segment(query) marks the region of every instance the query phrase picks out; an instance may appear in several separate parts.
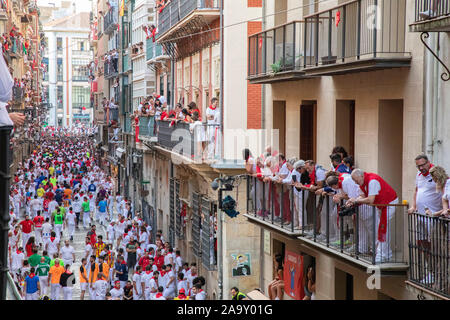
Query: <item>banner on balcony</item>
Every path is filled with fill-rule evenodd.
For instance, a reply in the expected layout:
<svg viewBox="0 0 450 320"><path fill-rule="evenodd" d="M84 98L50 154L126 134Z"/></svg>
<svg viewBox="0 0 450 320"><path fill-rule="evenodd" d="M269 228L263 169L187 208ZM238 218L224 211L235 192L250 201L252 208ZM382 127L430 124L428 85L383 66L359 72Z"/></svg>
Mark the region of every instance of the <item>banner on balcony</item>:
<svg viewBox="0 0 450 320"><path fill-rule="evenodd" d="M299 254L287 251L286 251L285 255L284 272L284 287L285 293L295 300L301 300L304 298L303 279L303 257Z"/></svg>
<svg viewBox="0 0 450 320"><path fill-rule="evenodd" d="M121 0L120 7L120 15L121 17L124 16L124 12L125 0Z"/></svg>

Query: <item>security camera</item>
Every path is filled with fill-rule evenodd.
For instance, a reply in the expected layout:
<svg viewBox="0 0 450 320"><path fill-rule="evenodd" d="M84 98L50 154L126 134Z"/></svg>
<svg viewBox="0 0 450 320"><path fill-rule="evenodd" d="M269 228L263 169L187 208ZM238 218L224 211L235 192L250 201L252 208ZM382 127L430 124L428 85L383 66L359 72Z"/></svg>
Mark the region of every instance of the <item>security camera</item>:
<svg viewBox="0 0 450 320"><path fill-rule="evenodd" d="M219 188L218 178L216 178L211 184L211 188L215 191Z"/></svg>

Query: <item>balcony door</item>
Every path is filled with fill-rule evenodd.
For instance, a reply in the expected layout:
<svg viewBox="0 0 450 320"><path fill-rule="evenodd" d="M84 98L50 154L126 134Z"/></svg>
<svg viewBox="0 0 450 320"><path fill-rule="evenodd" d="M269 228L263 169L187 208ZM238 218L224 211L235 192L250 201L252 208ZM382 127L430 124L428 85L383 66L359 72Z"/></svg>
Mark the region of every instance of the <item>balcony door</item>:
<svg viewBox="0 0 450 320"><path fill-rule="evenodd" d="M354 156L355 154L354 150L355 146L355 100L336 100L336 139L335 146L343 146L348 153L350 155Z"/></svg>
<svg viewBox="0 0 450 320"><path fill-rule="evenodd" d="M300 158L304 160L316 160L316 145L317 137L316 133L317 129L317 105L316 101L303 101L300 110Z"/></svg>
<svg viewBox="0 0 450 320"><path fill-rule="evenodd" d="M278 140L275 133L274 140L274 149L280 151L280 153L285 154L286 148L285 150L286 132L286 101L273 101L273 129L278 131ZM275 145L278 141L278 147Z"/></svg>

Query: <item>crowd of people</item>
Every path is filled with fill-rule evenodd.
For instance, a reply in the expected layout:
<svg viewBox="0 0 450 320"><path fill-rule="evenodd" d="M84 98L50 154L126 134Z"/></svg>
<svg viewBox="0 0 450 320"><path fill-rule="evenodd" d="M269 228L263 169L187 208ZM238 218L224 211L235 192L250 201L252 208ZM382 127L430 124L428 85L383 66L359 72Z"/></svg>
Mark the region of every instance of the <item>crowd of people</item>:
<svg viewBox="0 0 450 320"><path fill-rule="evenodd" d="M92 300L161 300L165 299L186 300L206 300L206 293L202 288L205 284L205 279L198 275L196 264L183 261L179 251L165 240L161 230L153 231L153 227L144 221L139 213L135 212L133 202L116 192L114 179L100 168L95 156L95 150L91 140L86 135L90 130L55 129L50 127L45 132L43 140L28 160L20 166L11 185L10 205L9 260L9 269L21 295L26 299L72 300L74 287L79 284L81 301L88 296ZM76 234L86 233L83 254L77 255L73 246Z"/></svg>
<svg viewBox="0 0 450 320"><path fill-rule="evenodd" d="M118 49L112 49L104 54L103 58L104 66L104 72L105 74L116 73L118 72L118 64L119 54L117 50Z"/></svg>
<svg viewBox="0 0 450 320"><path fill-rule="evenodd" d="M303 230L307 236L315 234L317 241L325 241L327 235L330 243L336 240L340 245L339 229L340 217L347 218L342 211L354 208L350 215L352 228L358 228L359 240L357 248L352 241L344 243L351 246L349 250L357 249L361 253L375 256L375 263L391 262L393 258L391 239L394 238L395 228L391 229L399 200L396 191L381 177L374 173L369 173L354 167L354 162L343 147L336 146L330 156L331 164L328 169L310 160L300 160L294 157L286 159L284 155L267 147L262 155L254 158L249 149L243 150L247 173L253 177L249 202L253 203L255 213L262 218L273 214L273 222L285 226L293 226L294 230ZM415 191L408 214L418 213L426 217L435 217L450 218L449 202L450 196L450 179L444 168L432 164L426 155L420 154L415 160L418 171L416 178ZM422 282L442 287L446 275L432 259L448 249L448 234L442 230L437 230L438 224L426 219L419 219L417 223L418 241L417 245L424 252L426 259L425 273ZM269 292L272 299L282 299L284 284L282 273L282 260L275 262L279 269L274 271L274 280L269 287ZM327 231L326 215L320 212L325 206L324 201L329 201L329 222ZM374 205L376 209L376 216L372 217L372 210L355 210L362 205ZM444 234L444 246L441 239L433 238L433 234ZM358 220L354 219L355 214L359 215ZM316 228L312 229L313 220Z"/></svg>
<svg viewBox="0 0 450 320"><path fill-rule="evenodd" d="M155 92L140 103L134 113L131 115L136 134L136 141L138 141L139 129L140 122L139 121L141 117L153 117L155 121L159 121L170 122L169 126L173 127L180 122L188 124L189 134L193 136L197 145L195 147L198 152L199 159L213 159L220 153L220 119L219 100L213 97L210 104L206 110L206 119L202 119L201 111L193 100L185 108L181 102L177 103L174 109L169 111L166 99ZM155 134L157 129L154 121L148 121L148 133Z"/></svg>

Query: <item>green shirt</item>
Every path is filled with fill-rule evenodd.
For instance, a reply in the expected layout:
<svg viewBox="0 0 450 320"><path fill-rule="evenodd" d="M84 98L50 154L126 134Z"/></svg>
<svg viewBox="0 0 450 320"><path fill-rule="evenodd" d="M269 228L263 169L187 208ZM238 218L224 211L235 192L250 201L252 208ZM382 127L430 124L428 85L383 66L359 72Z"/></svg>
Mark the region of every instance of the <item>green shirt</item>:
<svg viewBox="0 0 450 320"><path fill-rule="evenodd" d="M86 212L90 212L90 204L88 200L87 202L83 202L82 205L83 211Z"/></svg>
<svg viewBox="0 0 450 320"><path fill-rule="evenodd" d="M48 263L44 262L45 263L39 263L36 269L36 272L38 276L48 276L48 274L50 267Z"/></svg>
<svg viewBox="0 0 450 320"><path fill-rule="evenodd" d="M54 220L55 224L63 224L64 216L65 215L61 213L59 214L55 214L54 216Z"/></svg>
<svg viewBox="0 0 450 320"><path fill-rule="evenodd" d="M28 258L28 261L31 267L35 267L40 263L41 257L39 254L34 254Z"/></svg>
<svg viewBox="0 0 450 320"><path fill-rule="evenodd" d="M45 264L48 264L49 265L51 261L50 257L48 256L43 256L45 260Z"/></svg>
<svg viewBox="0 0 450 320"><path fill-rule="evenodd" d="M60 211L63 215L64 217L66 213L66 208L64 207L60 207Z"/></svg>
<svg viewBox="0 0 450 320"><path fill-rule="evenodd" d="M56 178L50 178L50 182L51 182L53 186L56 186L57 180Z"/></svg>
<svg viewBox="0 0 450 320"><path fill-rule="evenodd" d="M59 259L59 262L60 266L64 267L64 263L62 259L61 258L57 258ZM55 260L57 259L52 259L49 265L51 267L55 265Z"/></svg>

